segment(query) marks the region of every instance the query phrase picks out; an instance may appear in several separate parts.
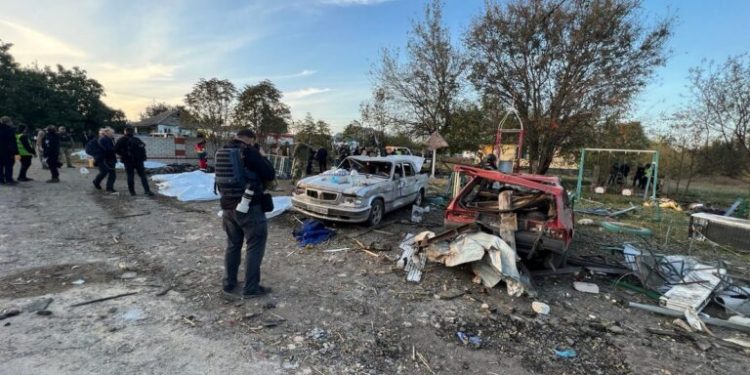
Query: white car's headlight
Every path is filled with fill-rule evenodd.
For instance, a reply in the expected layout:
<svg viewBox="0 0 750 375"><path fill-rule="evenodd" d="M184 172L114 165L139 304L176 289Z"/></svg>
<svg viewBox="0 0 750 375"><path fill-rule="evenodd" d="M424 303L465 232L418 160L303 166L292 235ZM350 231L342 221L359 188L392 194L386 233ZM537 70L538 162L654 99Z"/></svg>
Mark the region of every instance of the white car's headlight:
<svg viewBox="0 0 750 375"><path fill-rule="evenodd" d="M362 198L358 197L354 195L344 195L343 198L345 204L349 204L357 206L361 206L363 202Z"/></svg>
<svg viewBox="0 0 750 375"><path fill-rule="evenodd" d="M305 188L302 184L298 184L295 186L294 193L294 194L298 195L300 194L304 194L305 192Z"/></svg>

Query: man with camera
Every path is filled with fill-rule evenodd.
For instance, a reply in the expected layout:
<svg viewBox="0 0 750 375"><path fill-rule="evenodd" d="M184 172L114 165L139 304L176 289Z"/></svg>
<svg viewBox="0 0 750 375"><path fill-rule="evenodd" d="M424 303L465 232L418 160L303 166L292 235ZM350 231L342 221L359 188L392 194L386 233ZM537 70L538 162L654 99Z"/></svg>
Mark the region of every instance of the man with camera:
<svg viewBox="0 0 750 375"><path fill-rule="evenodd" d="M243 129L238 132L232 141L215 153L216 186L221 196L220 201L224 229L227 235L227 246L225 256L225 274L222 291L226 297L235 298L234 291L238 283L238 271L241 260L243 242L247 243L245 266L245 282L241 298L252 298L268 294L272 289L260 285L260 270L265 250L267 235L267 225L265 213L272 210L273 206L270 195L265 192L265 185L275 179L275 171L258 146L254 147L256 139L255 133L250 129Z"/></svg>

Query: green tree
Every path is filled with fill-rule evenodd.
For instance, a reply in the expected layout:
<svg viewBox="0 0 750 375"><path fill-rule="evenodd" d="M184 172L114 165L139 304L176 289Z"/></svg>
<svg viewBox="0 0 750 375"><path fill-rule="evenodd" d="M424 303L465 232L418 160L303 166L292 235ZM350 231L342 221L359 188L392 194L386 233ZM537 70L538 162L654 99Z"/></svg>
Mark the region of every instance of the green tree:
<svg viewBox="0 0 750 375"><path fill-rule="evenodd" d="M276 88L272 82L266 79L255 85L248 85L240 92L238 103L234 110L233 120L236 127L251 127L258 135L267 135L270 133L282 134L288 131L291 116L289 107L281 101L282 93Z"/></svg>
<svg viewBox="0 0 750 375"><path fill-rule="evenodd" d="M230 118L237 93L235 86L228 80L220 80L216 78L212 78L208 80L201 78L193 87L192 91L186 95L185 100L187 113L190 118L189 122L197 124L206 134L206 139L218 148L221 144L226 137L227 131L230 124Z"/></svg>
<svg viewBox="0 0 750 375"><path fill-rule="evenodd" d="M671 20L661 20L650 29L638 16L641 2L637 0L512 0L502 4L495 0L488 0L485 11L475 20L466 36L466 42L472 58L470 79L483 96L489 96L517 109L527 131L526 141L533 173L545 173L556 154L564 150L572 150L590 139L596 123L620 114L647 83L655 68L665 62L664 47L671 33Z"/></svg>
<svg viewBox="0 0 750 375"><path fill-rule="evenodd" d="M120 123L122 112L111 109L100 100L104 95L104 89L96 80L89 78L85 70L75 67L69 70L58 64L55 68L47 67L41 68L37 66L22 67L17 64L10 52L11 44L0 41L0 113L13 117L16 122L22 122L33 127L41 127L51 124L66 127L77 134L87 129L92 131L100 127Z"/></svg>

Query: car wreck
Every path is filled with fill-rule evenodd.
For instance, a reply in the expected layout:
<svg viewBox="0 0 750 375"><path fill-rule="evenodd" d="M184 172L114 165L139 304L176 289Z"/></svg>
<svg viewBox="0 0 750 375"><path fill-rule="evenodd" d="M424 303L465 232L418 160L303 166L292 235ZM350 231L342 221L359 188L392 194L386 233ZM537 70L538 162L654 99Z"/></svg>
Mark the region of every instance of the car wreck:
<svg viewBox="0 0 750 375"><path fill-rule="evenodd" d="M452 199L446 208L444 218L446 226L458 226L470 223L480 223L490 228L499 228L502 214L507 213L515 214L514 226L516 248L520 255L527 259L535 258L543 260L546 266L553 268L564 265L573 236L573 211L566 192L558 177L523 174L510 174L466 166L455 166L452 187ZM499 197L503 191L510 191L511 199L510 208L500 210Z"/></svg>
<svg viewBox="0 0 750 375"><path fill-rule="evenodd" d="M385 214L399 208L413 204L419 205L423 203L428 176L419 172L425 159L415 156L400 155L383 157L350 156L343 160L336 169L327 171L319 175L304 178L297 183L292 194L292 204L296 210L308 216L324 220L375 225L381 222Z"/></svg>

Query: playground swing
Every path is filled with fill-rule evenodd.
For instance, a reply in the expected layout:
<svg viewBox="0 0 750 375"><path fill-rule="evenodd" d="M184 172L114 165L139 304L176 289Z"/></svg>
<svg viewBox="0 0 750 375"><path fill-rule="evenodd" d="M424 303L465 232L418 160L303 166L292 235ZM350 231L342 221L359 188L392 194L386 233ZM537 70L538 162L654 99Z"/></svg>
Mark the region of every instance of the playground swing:
<svg viewBox="0 0 750 375"><path fill-rule="evenodd" d="M582 198L585 165L587 153L596 153L598 154L592 175L590 177L593 186L600 186L605 181L604 185L609 186L619 186L622 192L627 184L627 177L632 170L636 175L636 171L631 169L627 159L629 154L634 154L639 155L644 154L651 155L651 159L647 167L643 172L645 176L645 185L643 191L643 200L649 199L656 200L656 195L658 183L658 171L659 153L655 150L606 149L604 148L582 148L577 180L576 193L576 198ZM606 180L601 180L601 165L603 154L606 154L606 166L609 168ZM624 154L620 160L612 164L612 153L620 153Z"/></svg>

